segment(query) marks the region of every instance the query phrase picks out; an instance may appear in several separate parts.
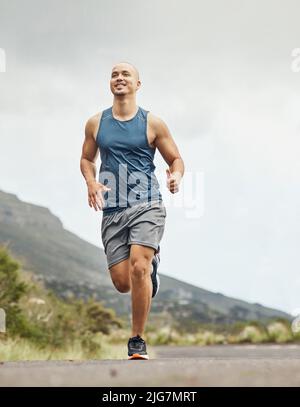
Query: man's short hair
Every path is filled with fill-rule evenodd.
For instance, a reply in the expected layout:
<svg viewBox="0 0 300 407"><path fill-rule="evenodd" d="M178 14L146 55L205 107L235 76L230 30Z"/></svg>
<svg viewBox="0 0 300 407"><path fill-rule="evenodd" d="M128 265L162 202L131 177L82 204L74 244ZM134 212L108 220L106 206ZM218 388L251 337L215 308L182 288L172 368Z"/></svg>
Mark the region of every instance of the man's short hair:
<svg viewBox="0 0 300 407"><path fill-rule="evenodd" d="M124 63L130 65L134 70L137 76L138 81L139 79L139 72L137 68L131 63L126 61L123 61L119 62L113 66L117 66L116 65Z"/></svg>

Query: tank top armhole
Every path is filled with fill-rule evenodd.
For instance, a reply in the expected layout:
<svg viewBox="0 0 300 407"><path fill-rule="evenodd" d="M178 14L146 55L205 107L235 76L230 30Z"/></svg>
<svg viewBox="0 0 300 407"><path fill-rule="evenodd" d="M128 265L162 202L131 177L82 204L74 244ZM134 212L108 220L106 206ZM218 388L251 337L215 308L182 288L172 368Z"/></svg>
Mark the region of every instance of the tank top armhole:
<svg viewBox="0 0 300 407"><path fill-rule="evenodd" d="M96 136L96 140L95 138L96 143L100 149L100 130L103 117L104 113L104 111L99 112L101 113L101 116L99 122L97 131Z"/></svg>
<svg viewBox="0 0 300 407"><path fill-rule="evenodd" d="M148 113L150 112L149 110L145 110L145 124L146 122L145 127L145 139L147 147L151 149L151 151L155 152L156 148L157 147L152 147L149 143L147 135L147 131L148 119Z"/></svg>

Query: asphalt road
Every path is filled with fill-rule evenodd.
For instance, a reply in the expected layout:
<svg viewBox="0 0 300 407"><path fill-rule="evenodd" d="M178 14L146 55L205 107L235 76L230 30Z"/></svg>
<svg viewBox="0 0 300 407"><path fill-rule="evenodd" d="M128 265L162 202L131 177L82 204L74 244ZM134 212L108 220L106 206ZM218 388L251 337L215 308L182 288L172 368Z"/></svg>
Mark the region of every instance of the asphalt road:
<svg viewBox="0 0 300 407"><path fill-rule="evenodd" d="M151 347L152 354L157 355L149 360L93 360L81 362L63 361L7 362L0 364L0 386L99 386L103 387L112 386L138 387L143 386L200 386L300 386L300 345L224 345L220 346L199 347L191 346L177 347L167 346Z"/></svg>

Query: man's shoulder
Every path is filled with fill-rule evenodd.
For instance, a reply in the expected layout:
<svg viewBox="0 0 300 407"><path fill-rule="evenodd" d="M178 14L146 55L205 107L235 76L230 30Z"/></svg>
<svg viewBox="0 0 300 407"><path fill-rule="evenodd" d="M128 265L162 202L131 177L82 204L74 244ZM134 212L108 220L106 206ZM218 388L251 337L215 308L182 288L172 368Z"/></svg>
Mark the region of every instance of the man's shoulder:
<svg viewBox="0 0 300 407"><path fill-rule="evenodd" d="M93 135L95 139L96 139L99 126L102 115L104 111L105 110L101 111L100 111L89 118L86 123L86 131Z"/></svg>
<svg viewBox="0 0 300 407"><path fill-rule="evenodd" d="M165 122L158 116L149 111L148 114L148 122L151 127L158 132L165 124Z"/></svg>
<svg viewBox="0 0 300 407"><path fill-rule="evenodd" d="M96 125L99 121L101 118L103 112L101 111L88 118L87 122L86 123L87 126L92 127Z"/></svg>

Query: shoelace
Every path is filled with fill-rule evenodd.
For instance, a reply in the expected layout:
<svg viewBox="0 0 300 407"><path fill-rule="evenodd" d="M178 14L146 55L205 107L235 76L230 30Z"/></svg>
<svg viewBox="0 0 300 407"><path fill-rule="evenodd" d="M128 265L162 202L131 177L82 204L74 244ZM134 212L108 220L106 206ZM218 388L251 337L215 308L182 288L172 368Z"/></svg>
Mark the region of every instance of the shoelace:
<svg viewBox="0 0 300 407"><path fill-rule="evenodd" d="M131 338L130 337L130 341L135 343L139 343L140 342L144 343L144 341L140 336L136 336Z"/></svg>

